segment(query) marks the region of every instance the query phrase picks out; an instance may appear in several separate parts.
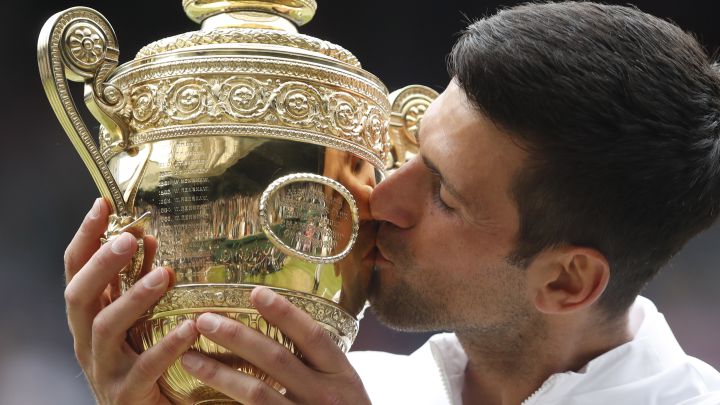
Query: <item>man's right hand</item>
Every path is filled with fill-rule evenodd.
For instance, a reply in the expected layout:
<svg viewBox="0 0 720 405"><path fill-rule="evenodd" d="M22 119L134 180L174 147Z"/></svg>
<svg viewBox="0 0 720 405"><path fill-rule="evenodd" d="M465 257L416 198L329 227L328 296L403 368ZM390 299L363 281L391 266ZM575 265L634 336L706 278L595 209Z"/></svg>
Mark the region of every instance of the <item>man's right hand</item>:
<svg viewBox="0 0 720 405"><path fill-rule="evenodd" d="M104 199L97 199L65 252L65 270L66 282L65 297L69 327L74 339L75 354L92 388L99 404L105 405L118 404L148 405L167 404L171 403L160 391L157 381L164 371L195 342L199 335L193 321L185 321L155 346L138 355L128 344L126 340L128 330L161 296L167 290L172 274L170 270L161 267L149 272L157 246L157 241L151 237L144 237L145 253L142 274L146 274L131 289L113 301L112 284L116 282L119 273L130 261L137 249L137 243L133 235L126 233L101 246L100 238L106 230L110 207Z"/></svg>

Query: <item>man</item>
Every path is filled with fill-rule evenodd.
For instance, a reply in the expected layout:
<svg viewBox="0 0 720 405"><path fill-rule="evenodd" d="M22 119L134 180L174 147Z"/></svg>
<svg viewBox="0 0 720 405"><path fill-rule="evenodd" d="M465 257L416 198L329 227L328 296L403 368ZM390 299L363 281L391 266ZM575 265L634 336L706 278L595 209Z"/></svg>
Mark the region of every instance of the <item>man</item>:
<svg viewBox="0 0 720 405"><path fill-rule="evenodd" d="M266 288L255 289L251 299L261 313L293 339L305 356L302 362L276 343L231 320L210 314L182 325L158 345L138 356L124 342L126 329L166 290L172 273L163 268L150 273L129 292L110 305L102 292L138 247L132 236L126 234L99 248L98 238L104 229L109 207L98 201L69 246L66 257L68 315L78 358L101 404L167 404L157 387L157 377L179 356L189 373L245 404L406 404L720 404L720 375L708 365L683 353L661 315L647 299L637 297L644 284L693 236L713 223L720 207L720 75L695 40L675 26L631 8L582 2L516 6L470 25L450 54L452 82L426 113L419 136L420 154L375 188L369 201L373 218L380 221L371 303L378 316L392 327L407 330L448 330L455 333L437 335L410 357L378 353L351 353L349 362L317 324ZM263 369L288 388L284 397L263 383L195 353L184 353L200 332ZM155 250L154 239L146 238L150 257Z"/></svg>

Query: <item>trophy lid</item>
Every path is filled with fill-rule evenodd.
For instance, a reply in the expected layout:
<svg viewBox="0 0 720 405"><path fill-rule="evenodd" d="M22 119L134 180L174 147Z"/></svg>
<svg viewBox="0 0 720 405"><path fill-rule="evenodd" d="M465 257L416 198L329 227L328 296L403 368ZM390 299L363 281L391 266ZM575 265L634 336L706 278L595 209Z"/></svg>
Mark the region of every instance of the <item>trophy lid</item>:
<svg viewBox="0 0 720 405"><path fill-rule="evenodd" d="M279 0L227 1L205 0L183 0L183 8L190 19L201 24L201 30L186 33L155 41L142 48L137 54L136 59L192 47L251 44L270 46L282 46L317 53L356 67L361 67L360 63L352 53L338 45L311 36L298 34L297 27L309 22L314 15L317 7L314 0Z"/></svg>
<svg viewBox="0 0 720 405"><path fill-rule="evenodd" d="M316 10L315 0L183 0L183 7L191 19L202 24L201 29L155 41L141 49L134 60L115 69L106 79L99 97L112 95L112 102L96 103L110 120L98 118L103 124L100 139L101 153L106 160L136 144L187 136L239 135L271 137L312 143L352 152L383 171L389 147L388 132L390 113L387 89L379 79L363 69L355 56L345 49L328 41L297 33L297 27L308 22Z"/></svg>

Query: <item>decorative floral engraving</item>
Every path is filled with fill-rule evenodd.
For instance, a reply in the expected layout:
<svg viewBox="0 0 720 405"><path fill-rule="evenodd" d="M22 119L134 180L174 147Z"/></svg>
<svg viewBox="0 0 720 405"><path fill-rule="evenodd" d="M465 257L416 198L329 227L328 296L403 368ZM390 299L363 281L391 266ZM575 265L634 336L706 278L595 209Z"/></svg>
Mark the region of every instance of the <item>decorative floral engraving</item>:
<svg viewBox="0 0 720 405"><path fill-rule="evenodd" d="M312 318L333 328L337 331L335 338L341 338L342 340L349 339L349 345L343 348L344 352L348 350L350 345L354 340L357 334L358 328L358 322L336 306L327 304L318 300L312 300L296 295L285 296L289 301L309 314ZM331 329L331 336L335 334Z"/></svg>
<svg viewBox="0 0 720 405"><path fill-rule="evenodd" d="M383 112L379 108L372 106L369 110L367 114L364 129L365 138L368 147L374 150L378 150L385 151L385 136L388 130L388 120L383 118L384 116Z"/></svg>
<svg viewBox="0 0 720 405"><path fill-rule="evenodd" d="M329 101L329 106L332 116L332 122L335 129L339 132L346 132L357 138L362 129L363 112L367 109L367 104L347 93L338 93L331 94Z"/></svg>
<svg viewBox="0 0 720 405"><path fill-rule="evenodd" d="M360 63L354 55L342 47L327 41L301 34L285 33L270 30L256 29L227 29L219 28L209 31L196 31L182 34L156 41L142 48L135 57L138 59L176 50L209 44L256 44L260 45L267 44L285 46L319 53L356 67L360 67Z"/></svg>
<svg viewBox="0 0 720 405"><path fill-rule="evenodd" d="M404 129L410 141L417 143L415 136L419 128L419 124L427 109L428 105L423 103L414 105L408 109L404 116L404 122L405 124Z"/></svg>
<svg viewBox="0 0 720 405"><path fill-rule="evenodd" d="M222 83L220 93L220 105L226 107L225 112L236 118L251 118L263 115L269 106L268 101L269 93L267 89L271 84L271 79L263 82L253 78L231 77Z"/></svg>
<svg viewBox="0 0 720 405"><path fill-rule="evenodd" d="M161 92L159 96L163 98L162 102L167 105L167 113L173 120L182 122L195 119L202 114L207 113L208 84L205 80L192 78L188 78L174 81L167 92Z"/></svg>
<svg viewBox="0 0 720 405"><path fill-rule="evenodd" d="M128 212L123 196L103 158L102 153L96 146L93 138L82 121L68 88L67 74L68 69L84 77L94 77L94 90L105 83L107 73L117 65L116 55L107 55L107 48L116 49L117 43L112 29L104 18L93 10L82 8L72 8L60 14L53 24L48 35L40 40L46 50L43 55L38 55L42 66L41 73L43 80L51 81L54 85L53 91L46 87L47 95L54 94L58 99L61 107L72 125L72 129L66 126L66 132L82 155L91 158L96 168L91 170L94 178L101 179L105 187L101 192L112 197L117 213L124 214ZM90 52L77 50L84 49L83 40L89 29ZM103 52L95 56L96 40L101 40ZM75 56L76 52L82 58L93 61L90 65ZM83 55L86 54L95 55L91 58ZM102 101L98 107L103 108ZM94 33L99 38L93 38Z"/></svg>
<svg viewBox="0 0 720 405"><path fill-rule="evenodd" d="M320 121L319 115L323 104L321 97L317 89L307 84L300 82L292 81L284 83L277 89L276 102L276 110L279 117L282 121L289 125L297 125L303 127L311 126L316 119Z"/></svg>
<svg viewBox="0 0 720 405"><path fill-rule="evenodd" d="M224 308L255 312L250 300L251 286L228 286L195 285L177 287L170 290L164 295L152 310L152 318L163 317L165 313L175 313L179 311L193 313L199 310L207 311L211 308ZM303 293L287 291L277 291L282 295L317 321L325 324L336 342L343 342L347 350L357 334L358 321L334 304L326 300Z"/></svg>
<svg viewBox="0 0 720 405"><path fill-rule="evenodd" d="M94 26L87 23L78 23L68 28L66 39L66 45L75 61L84 66L94 66L101 62L106 49L106 41L104 35Z"/></svg>
<svg viewBox="0 0 720 405"><path fill-rule="evenodd" d="M387 114L383 108L365 98L322 85L311 85L297 80L267 79L262 80L238 75L216 75L207 78L199 77L158 80L123 89L124 97L130 100L130 104L118 113L126 117L133 132L144 132L182 124L218 124L235 123L269 125L285 128L306 129L328 137L343 139L368 149L376 156L381 156L386 152L385 143L387 135Z"/></svg>
<svg viewBox="0 0 720 405"><path fill-rule="evenodd" d="M362 74L321 66L310 65L290 59L270 58L262 56L224 57L193 58L188 60L168 60L158 64L141 64L137 62L132 62L123 69L115 72L112 82L119 87L131 87L145 83L165 79L171 80L180 76L202 78L211 78L217 75L223 76L234 75L244 77L270 77L280 79L290 78L310 83L318 83L351 92L389 109L387 94L387 90L381 81L368 73Z"/></svg>
<svg viewBox="0 0 720 405"><path fill-rule="evenodd" d="M157 86L153 85L144 85L133 89L130 95L133 119L139 122L153 122L159 114L159 109L156 103Z"/></svg>
<svg viewBox="0 0 720 405"><path fill-rule="evenodd" d="M103 95L105 99L109 105L116 105L122 101L122 95L120 91L115 86L109 85L104 85L103 90Z"/></svg>

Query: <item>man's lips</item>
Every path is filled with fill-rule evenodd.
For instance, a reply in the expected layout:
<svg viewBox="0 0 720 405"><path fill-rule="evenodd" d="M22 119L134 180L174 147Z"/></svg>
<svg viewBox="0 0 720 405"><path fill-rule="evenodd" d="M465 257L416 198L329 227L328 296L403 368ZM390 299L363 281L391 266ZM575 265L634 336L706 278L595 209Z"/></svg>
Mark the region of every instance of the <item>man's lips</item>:
<svg viewBox="0 0 720 405"><path fill-rule="evenodd" d="M393 263L389 260L387 258L383 252L382 247L378 244L375 249L377 252L375 256L375 263L378 264L391 264Z"/></svg>
<svg viewBox="0 0 720 405"><path fill-rule="evenodd" d="M373 266L378 264L382 265L383 264L392 264L392 262L387 259L382 253L378 247L374 247L363 257L362 262L364 265L368 265Z"/></svg>
<svg viewBox="0 0 720 405"><path fill-rule="evenodd" d="M362 259L362 263L365 265L370 265L370 266L374 265L378 252L377 248L373 247L368 251Z"/></svg>

